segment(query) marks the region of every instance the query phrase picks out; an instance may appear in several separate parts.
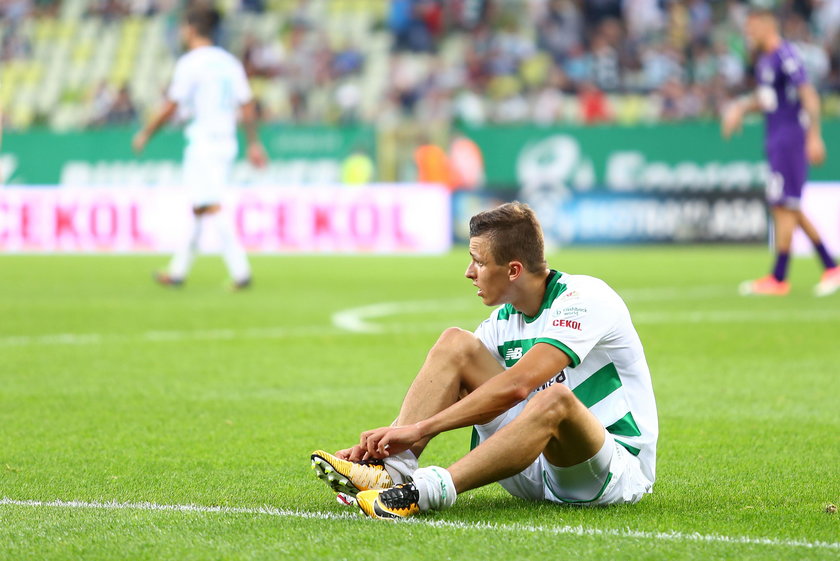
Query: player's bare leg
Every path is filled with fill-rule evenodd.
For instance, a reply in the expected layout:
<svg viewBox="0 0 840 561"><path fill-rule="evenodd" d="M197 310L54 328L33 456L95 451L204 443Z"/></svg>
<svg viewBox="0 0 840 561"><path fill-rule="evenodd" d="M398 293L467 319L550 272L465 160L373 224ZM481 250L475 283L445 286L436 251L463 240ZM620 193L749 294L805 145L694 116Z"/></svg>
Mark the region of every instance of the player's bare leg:
<svg viewBox="0 0 840 561"><path fill-rule="evenodd" d="M800 211L780 206L775 206L772 210L774 223L775 241L775 246L777 253L784 253L789 254L791 249L793 234L800 221L801 212Z"/></svg>
<svg viewBox="0 0 840 561"><path fill-rule="evenodd" d="M423 365L411 385L403 402L395 424L411 424L428 418L448 407L492 377L502 372L503 368L472 333L456 328L445 330L428 353ZM416 444L409 450L377 462L367 458L364 449L358 445L332 454L318 449L310 456L315 474L337 492L340 501L348 504L360 492L370 489L386 489L402 482L417 469L417 459L427 444L428 438Z"/></svg>
<svg viewBox="0 0 840 561"><path fill-rule="evenodd" d="M517 474L533 463L542 453L553 466L566 467L584 462L595 455L604 445L605 431L602 425L565 385L557 384L535 396L516 419L493 435L447 469L458 493L486 485Z"/></svg>
<svg viewBox="0 0 840 561"><path fill-rule="evenodd" d="M413 481L386 490L361 492L357 498L362 512L373 518L404 518L426 510L441 510L451 507L459 493L510 477L521 472L534 462L540 454L544 454L549 463L559 468L574 466L595 458L604 447L606 435L603 426L566 386L557 384L535 396L518 417L447 469L432 466L414 471ZM606 449L607 455L604 459L608 463L612 457L612 450Z"/></svg>
<svg viewBox="0 0 840 561"><path fill-rule="evenodd" d="M427 419L450 406L494 376L502 372L503 368L472 333L458 328L449 328L443 332L429 352L423 365L411 385L404 399L396 421L396 425L406 425ZM410 448L418 458L428 442L428 438Z"/></svg>

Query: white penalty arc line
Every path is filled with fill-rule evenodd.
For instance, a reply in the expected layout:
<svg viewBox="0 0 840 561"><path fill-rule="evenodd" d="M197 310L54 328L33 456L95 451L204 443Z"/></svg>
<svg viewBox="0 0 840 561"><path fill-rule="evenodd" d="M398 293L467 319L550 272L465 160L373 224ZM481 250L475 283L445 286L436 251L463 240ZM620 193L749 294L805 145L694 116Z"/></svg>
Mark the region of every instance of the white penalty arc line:
<svg viewBox="0 0 840 561"><path fill-rule="evenodd" d="M605 529L577 526L549 526L518 524L474 523L417 518L411 518L400 523L468 531L483 531L584 536L582 537L612 537L642 540L713 543L815 549L840 550L840 542L795 540L678 532L651 532L626 529ZM103 510L123 510L196 513L203 514L242 514L318 520L360 520L357 514L294 510L267 506L259 507L242 507L158 504L149 502L105 502L16 500L2 497L0 506L11 506L37 508L57 508Z"/></svg>

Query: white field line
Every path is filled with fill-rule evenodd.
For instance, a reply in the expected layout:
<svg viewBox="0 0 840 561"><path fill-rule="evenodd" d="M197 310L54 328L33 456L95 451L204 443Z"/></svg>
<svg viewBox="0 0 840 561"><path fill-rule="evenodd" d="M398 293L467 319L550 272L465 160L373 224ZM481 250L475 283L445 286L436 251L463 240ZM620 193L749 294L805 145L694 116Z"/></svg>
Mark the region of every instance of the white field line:
<svg viewBox="0 0 840 561"><path fill-rule="evenodd" d="M450 324L459 323L452 320L445 323L424 323L412 322L406 326L384 325L377 323L373 320L404 314L432 311L462 311L472 308L461 301L452 299L404 302L386 302L342 310L332 315L332 325L339 329L358 334L383 334L438 331ZM825 309L819 310L728 310L696 310L657 312L637 312L632 314L633 322L637 324L726 323L832 322L840 320L840 310ZM476 327L480 320L473 320ZM696 300L698 292L692 297Z"/></svg>
<svg viewBox="0 0 840 561"><path fill-rule="evenodd" d="M306 337L320 335L339 335L347 332L328 326L298 326L294 327L278 327L234 329L188 330L154 330L131 334L79 333L65 333L61 334L6 336L0 337L0 347L9 347L39 345L94 345L117 342L167 342L231 340L236 339L275 339L295 337Z"/></svg>
<svg viewBox="0 0 840 561"><path fill-rule="evenodd" d="M335 327L354 333L381 334L391 331L391 326L384 326L369 322L372 320L401 314L420 313L434 311L447 311L468 309L475 304L464 297L456 299L443 299L419 301L383 302L370 305L342 310L332 315L332 323Z"/></svg>
<svg viewBox="0 0 840 561"><path fill-rule="evenodd" d="M0 347L20 347L61 345L74 346L97 345L112 343L141 342L163 343L172 342L236 340L247 339L280 339L300 337L354 335L391 335L436 333L451 325L463 325L470 329L478 325L480 320L463 316L435 322L420 322L414 321L401 325L373 323L369 320L404 313L458 309L449 301L431 301L423 303L413 301L405 308L398 302L384 303L341 311L333 315L333 326L309 326L198 330L154 330L132 334L72 333L0 336ZM809 311L804 310L788 311L773 310L759 311L708 310L700 311L638 312L632 315L635 325L719 323L819 323L840 321L840 310L825 309Z"/></svg>
<svg viewBox="0 0 840 561"><path fill-rule="evenodd" d="M816 549L840 550L840 542L831 542L750 537L678 532L650 532L627 529L605 529L577 526L548 526L517 524L472 523L419 518L412 518L400 523L468 531L485 531L498 532L609 537L643 540L711 543ZM23 500L4 498L0 500L0 506L12 506L36 508L58 508L104 510L127 510L181 512L205 514L242 514L320 520L355 520L359 518L357 514L294 510L265 506L260 508L189 505L170 505L145 502L140 503L120 502L45 501Z"/></svg>

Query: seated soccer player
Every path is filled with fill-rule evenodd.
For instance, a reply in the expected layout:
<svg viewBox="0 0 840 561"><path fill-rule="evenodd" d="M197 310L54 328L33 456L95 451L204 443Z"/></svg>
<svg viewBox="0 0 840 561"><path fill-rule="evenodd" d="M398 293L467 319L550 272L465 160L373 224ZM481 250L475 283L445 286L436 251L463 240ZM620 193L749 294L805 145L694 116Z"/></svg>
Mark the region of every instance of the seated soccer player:
<svg viewBox="0 0 840 561"><path fill-rule="evenodd" d="M332 454L320 450L312 453L312 468L341 497L354 497L361 510L370 517L390 519L451 507L460 493L497 481L515 497L565 504L604 505L636 502L653 489L658 422L651 380L642 345L623 301L605 282L592 277L558 272L547 267L541 228L532 210L521 203L510 203L474 216L470 221L469 265L466 272L486 306L498 306L474 333L455 328L446 329L434 345L404 398L398 417L392 425L362 432L358 444ZM418 468L418 460L429 441L442 432L473 425L475 448L448 468L433 466Z"/></svg>

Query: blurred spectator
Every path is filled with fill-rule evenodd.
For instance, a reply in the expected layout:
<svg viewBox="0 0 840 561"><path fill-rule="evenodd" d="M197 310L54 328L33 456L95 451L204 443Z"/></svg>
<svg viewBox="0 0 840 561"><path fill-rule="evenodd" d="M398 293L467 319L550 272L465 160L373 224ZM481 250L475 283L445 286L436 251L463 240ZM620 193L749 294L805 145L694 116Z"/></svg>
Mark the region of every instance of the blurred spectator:
<svg viewBox="0 0 840 561"><path fill-rule="evenodd" d="M585 82L580 85L578 94L581 114L580 115L581 119L584 124L595 124L607 122L611 120L613 115L607 98L603 91L599 90L595 85L590 82Z"/></svg>
<svg viewBox="0 0 840 561"><path fill-rule="evenodd" d="M649 40L661 32L665 24L664 17L659 0L624 0L622 7L623 17L627 30L628 35L631 41L637 42Z"/></svg>
<svg viewBox="0 0 840 561"><path fill-rule="evenodd" d="M455 189L474 189L484 185L485 175L483 156L480 147L471 139L462 135L456 135L450 145L449 155L453 184Z"/></svg>
<svg viewBox="0 0 840 561"><path fill-rule="evenodd" d="M267 42L259 41L254 35L249 35L245 37L242 56L242 60L246 73L250 77L274 77L280 74L285 54L281 44L275 41Z"/></svg>
<svg viewBox="0 0 840 561"><path fill-rule="evenodd" d="M538 40L539 47L549 53L557 64L562 64L570 52L582 46L583 32L583 21L582 16L572 0L550 0L545 17L537 22Z"/></svg>
<svg viewBox="0 0 840 561"><path fill-rule="evenodd" d="M374 181L375 167L373 160L370 156L368 150L363 146L360 145L355 147L352 153L342 162L341 177L342 184L347 185L365 185Z"/></svg>
<svg viewBox="0 0 840 561"><path fill-rule="evenodd" d="M31 0L3 0L0 4L0 19L7 21L12 30L16 29L33 11L33 4Z"/></svg>
<svg viewBox="0 0 840 561"><path fill-rule="evenodd" d="M105 119L106 123L116 125L124 125L134 123L137 118L137 112L133 103L127 86L123 85L117 92L116 96L111 106L108 111Z"/></svg>
<svg viewBox="0 0 840 561"><path fill-rule="evenodd" d="M90 100L89 104L91 108L90 121L91 125L97 127L104 125L107 121L108 115L116 99L116 94L108 83L103 80L95 86L95 87L90 93Z"/></svg>
<svg viewBox="0 0 840 561"><path fill-rule="evenodd" d="M621 0L585 0L580 4L583 4L583 12L588 29L593 29L600 25L604 20L613 18L620 19L622 14Z"/></svg>
<svg viewBox="0 0 840 561"><path fill-rule="evenodd" d="M405 50L419 52L433 52L435 36L440 34L443 30L442 23L442 7L436 0L392 0L388 23L395 40L394 47L396 51Z"/></svg>
<svg viewBox="0 0 840 561"><path fill-rule="evenodd" d="M363 20L348 12L348 34L337 32L342 12L332 11L332 0L285 1L263 19L240 13L263 11L267 0L232 0L226 32L218 39L238 44L248 75L259 80L256 90L270 117L301 122L349 123L361 120L389 123L410 119L439 123L451 120L468 124L533 122L544 125L571 119L599 123L613 118L623 123L658 115L665 119L709 118L730 97L748 89L750 56L742 31L748 5L747 0L388 0L386 22L378 22L372 11ZM840 111L840 0L780 0L783 34L799 49L811 80L829 97L824 111ZM61 0L0 0L0 60L11 64L4 73L5 91L14 91L17 79L40 88L47 74L35 53L49 53L55 35L50 26L28 25L30 18L52 18ZM115 103L119 93L96 89L86 97L79 85L92 65L119 58L90 55L85 40L69 51L71 59L66 78L49 77L60 89L55 98L83 103L91 125L104 122L103 108ZM106 23L130 16L160 14L164 22L193 0L89 0L88 15ZM360 21L369 26L370 40L354 26ZM127 39L120 26L109 29ZM617 101L609 108L605 94ZM579 115L574 108L588 107ZM148 98L138 89L138 99Z"/></svg>
<svg viewBox="0 0 840 561"><path fill-rule="evenodd" d="M414 154L414 158L417 169L417 181L423 183L437 183L451 188L455 186L453 171L449 161L449 157L441 147L433 143L428 138L424 138L416 149Z"/></svg>
<svg viewBox="0 0 840 561"><path fill-rule="evenodd" d="M29 59L32 55L32 45L28 37L15 29L2 36L2 44L0 44L0 60L7 61L22 59Z"/></svg>

